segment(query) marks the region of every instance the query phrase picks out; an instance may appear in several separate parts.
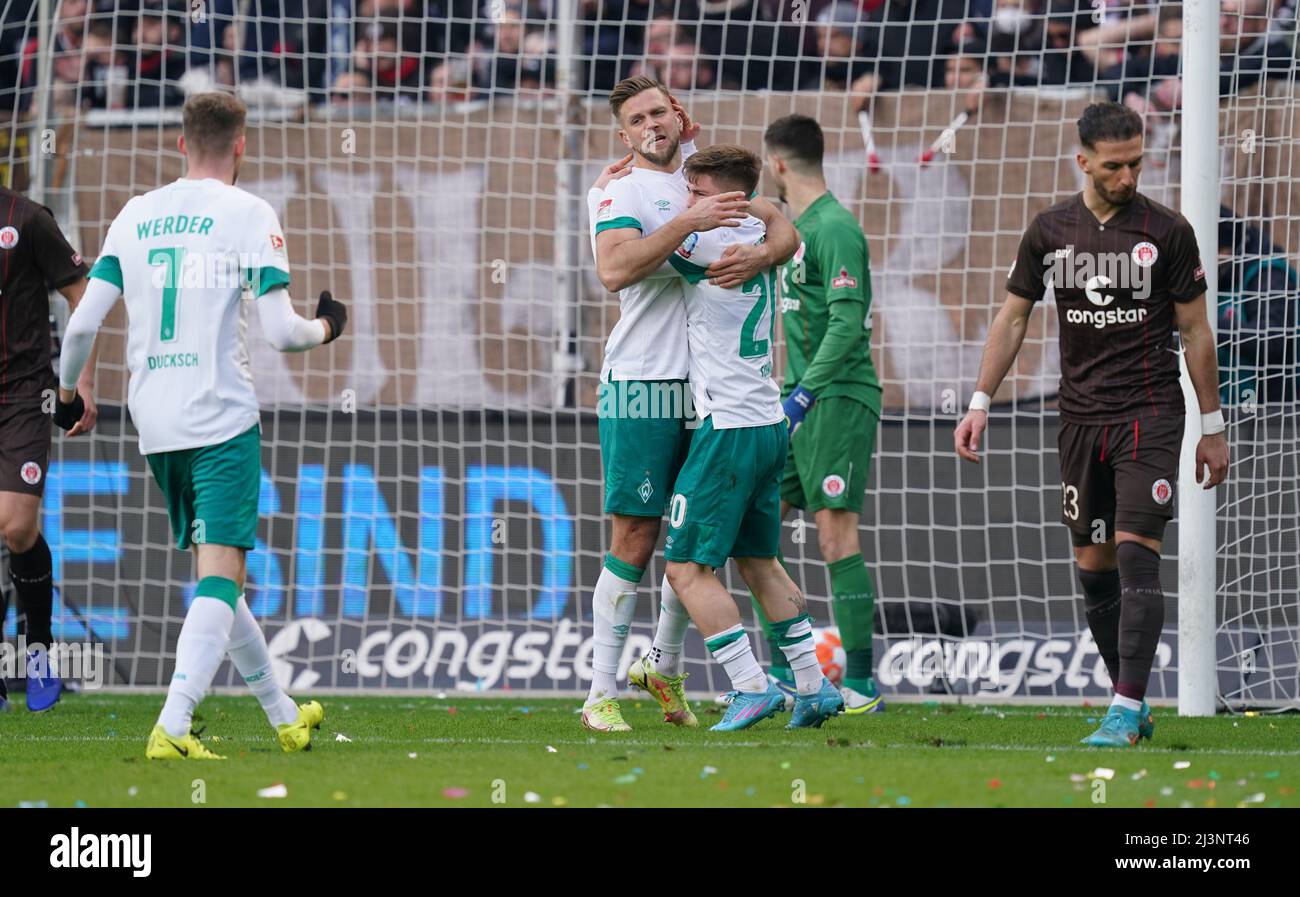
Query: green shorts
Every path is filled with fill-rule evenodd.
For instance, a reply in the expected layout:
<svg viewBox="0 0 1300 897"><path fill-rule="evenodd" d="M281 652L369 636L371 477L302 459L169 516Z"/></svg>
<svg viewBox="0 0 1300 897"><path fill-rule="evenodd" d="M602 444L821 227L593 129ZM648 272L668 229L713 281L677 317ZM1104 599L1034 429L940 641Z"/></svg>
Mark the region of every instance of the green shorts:
<svg viewBox="0 0 1300 897"><path fill-rule="evenodd" d="M864 404L848 397L833 396L817 400L790 442L781 488L781 499L795 507L812 513L824 508L848 510L861 514L874 450L879 420L876 414Z"/></svg>
<svg viewBox="0 0 1300 897"><path fill-rule="evenodd" d="M701 423L692 438L689 454L678 476L669 514L669 532L665 542L665 558L670 561L689 561L716 567L724 565L728 557L773 557L779 554L781 526L780 511L780 484L786 449L787 425L783 422L757 427L714 430L711 416Z"/></svg>
<svg viewBox="0 0 1300 897"><path fill-rule="evenodd" d="M691 431L686 424L693 408L686 380L643 381L629 380L600 383L598 403L598 429L605 486L604 513L648 517L661 517L668 506L674 483L689 448Z"/></svg>
<svg viewBox="0 0 1300 897"><path fill-rule="evenodd" d="M260 424L241 434L216 445L146 455L150 468L165 497L172 529L179 549L187 549L193 544L216 544L252 550L255 546L261 473Z"/></svg>

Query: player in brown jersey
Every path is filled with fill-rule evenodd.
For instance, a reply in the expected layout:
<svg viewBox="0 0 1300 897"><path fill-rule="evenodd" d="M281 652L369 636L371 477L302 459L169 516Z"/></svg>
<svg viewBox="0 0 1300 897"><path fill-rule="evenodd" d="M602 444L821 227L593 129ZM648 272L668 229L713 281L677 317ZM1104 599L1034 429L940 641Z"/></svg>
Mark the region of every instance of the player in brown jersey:
<svg viewBox="0 0 1300 897"><path fill-rule="evenodd" d="M26 620L27 660L27 707L32 710L45 710L58 700L62 684L48 665L53 592L51 552L40 531L40 507L45 485L57 378L52 368L49 291L57 288L74 308L85 288L89 268L65 239L49 210L16 192L0 186L0 533L10 553L10 575ZM93 428L98 414L92 397L92 365L79 383L80 413L63 424L73 436ZM4 683L0 679L0 710L5 704ZM0 603L0 622L5 615Z"/></svg>
<svg viewBox="0 0 1300 897"><path fill-rule="evenodd" d="M989 404L1020 348L1034 303L1053 292L1060 321L1061 374L1059 396L1063 520L1071 532L1089 627L1115 687L1115 698L1100 728L1084 741L1095 746L1125 746L1152 735L1153 725L1144 697L1164 621L1164 596L1158 575L1164 527L1172 515L1184 421L1184 404L1172 331L1177 326L1201 413L1201 438L1196 449L1196 469L1203 488L1213 488L1227 476L1228 450L1220 407L1214 337L1207 320L1205 275L1192 228L1183 216L1136 192L1143 154L1143 122L1135 112L1115 102L1090 105L1077 123L1081 149L1076 159L1086 178L1083 191L1039 213L1024 233L1007 281L1008 297L989 331L971 408L955 431L956 453L975 463Z"/></svg>

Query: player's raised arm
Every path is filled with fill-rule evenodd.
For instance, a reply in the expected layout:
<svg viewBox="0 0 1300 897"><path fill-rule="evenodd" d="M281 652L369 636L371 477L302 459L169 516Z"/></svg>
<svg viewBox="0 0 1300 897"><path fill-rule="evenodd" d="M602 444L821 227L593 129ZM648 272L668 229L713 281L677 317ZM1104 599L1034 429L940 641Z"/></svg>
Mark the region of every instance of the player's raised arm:
<svg viewBox="0 0 1300 897"><path fill-rule="evenodd" d="M987 336L977 381L977 388L967 413L956 429L954 439L957 453L966 460L980 464L979 451L981 436L987 425L987 413L991 400L1010 368L1023 342L1033 301L1009 292L1005 302L993 321Z"/></svg>
<svg viewBox="0 0 1300 897"><path fill-rule="evenodd" d="M617 200L610 195L617 193L618 181L607 188L605 202L615 203L600 209L597 215L597 274L602 284L611 292L615 292L640 281L657 270L691 233L739 225L748 214L750 204L743 193L731 192L705 198L679 214L648 236L642 236L639 220L617 216Z"/></svg>
<svg viewBox="0 0 1300 897"><path fill-rule="evenodd" d="M1197 482L1207 489L1216 486L1226 478L1229 465L1229 452L1226 436L1226 428L1220 404L1218 374L1215 339L1207 319L1205 297L1204 293L1191 301L1174 303L1176 324L1182 341L1188 371L1200 408L1202 438L1197 444L1195 475ZM1208 467L1208 480L1202 478L1202 472Z"/></svg>
<svg viewBox="0 0 1300 897"><path fill-rule="evenodd" d="M738 288L760 272L784 263L796 254L800 242L798 232L774 204L762 197L755 197L750 204L751 214L763 221L767 231L766 239L763 244L756 246L735 245L729 248L722 258L709 267L708 276L714 285L724 288Z"/></svg>

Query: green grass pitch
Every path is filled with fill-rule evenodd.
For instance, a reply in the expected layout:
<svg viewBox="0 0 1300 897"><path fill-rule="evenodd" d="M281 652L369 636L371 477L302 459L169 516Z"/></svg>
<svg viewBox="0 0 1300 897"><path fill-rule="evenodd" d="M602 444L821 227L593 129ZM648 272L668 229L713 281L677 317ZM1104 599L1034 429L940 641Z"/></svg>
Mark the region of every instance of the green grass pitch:
<svg viewBox="0 0 1300 897"><path fill-rule="evenodd" d="M1292 714L1183 719L1158 708L1156 739L1135 750L1083 749L1077 740L1094 728L1101 708L959 706L948 704L893 704L884 715L833 719L820 730L786 731L784 713L740 734L711 733L705 728L720 719L714 708L695 702L703 728L691 732L667 726L649 701L622 702L633 732L599 737L581 727L574 700L334 696L323 698L327 717L310 754L283 755L252 697L209 697L198 711L206 742L230 758L224 762L149 762L143 756L145 741L160 708L162 695L70 694L48 714L29 714L17 699L13 713L0 714L0 806L194 806L200 796L207 806L597 806L997 806L1092 807L1099 796L1107 806L1300 806L1300 716ZM288 789L285 798L259 798L258 791L280 783Z"/></svg>

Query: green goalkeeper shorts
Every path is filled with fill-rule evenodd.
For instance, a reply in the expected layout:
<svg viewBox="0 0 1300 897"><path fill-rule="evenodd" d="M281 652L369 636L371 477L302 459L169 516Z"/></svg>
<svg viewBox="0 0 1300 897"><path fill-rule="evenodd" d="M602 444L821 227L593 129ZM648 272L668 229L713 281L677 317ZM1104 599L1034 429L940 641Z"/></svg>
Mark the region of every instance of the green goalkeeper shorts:
<svg viewBox="0 0 1300 897"><path fill-rule="evenodd" d="M260 425L255 425L243 433L219 444L146 455L150 468L165 497L172 529L179 549L187 549L194 544L216 544L252 550L255 546L261 473Z"/></svg>
<svg viewBox="0 0 1300 897"><path fill-rule="evenodd" d="M669 532L665 541L665 558L670 561L693 562L715 567L723 566L729 557L776 557L780 549L780 484L786 449L787 427L785 421L764 426L714 430L712 417L706 417L693 435L689 454L678 476L669 512Z"/></svg>
<svg viewBox="0 0 1300 897"><path fill-rule="evenodd" d="M833 396L817 400L790 441L781 490L781 499L796 508L814 512L824 508L848 510L861 514L874 450L879 420L876 414L864 404L848 397Z"/></svg>
<svg viewBox="0 0 1300 897"><path fill-rule="evenodd" d="M629 380L600 383L598 403L598 430L605 486L604 513L655 518L662 516L690 444L691 432L686 423L694 413L686 380L643 381Z"/></svg>

